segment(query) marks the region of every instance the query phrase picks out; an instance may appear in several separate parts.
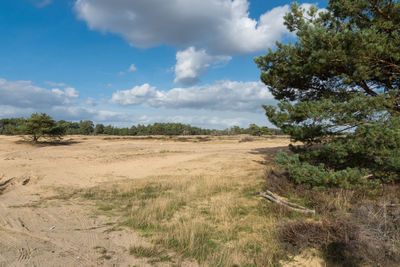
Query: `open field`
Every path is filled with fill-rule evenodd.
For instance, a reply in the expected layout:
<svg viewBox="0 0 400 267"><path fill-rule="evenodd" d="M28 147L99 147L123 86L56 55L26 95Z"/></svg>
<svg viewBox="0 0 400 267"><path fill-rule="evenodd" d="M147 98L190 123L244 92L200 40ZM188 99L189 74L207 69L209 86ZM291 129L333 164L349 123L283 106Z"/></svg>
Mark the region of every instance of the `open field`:
<svg viewBox="0 0 400 267"><path fill-rule="evenodd" d="M199 266L266 266L273 263L282 251L275 239L274 230L278 218L269 215L265 209L266 202L255 196L263 186L265 172L274 153L289 144L286 138L252 138L243 142L243 137L163 137L141 138L71 136L61 145L40 144L35 146L19 142L19 137L0 136L0 266Z"/></svg>

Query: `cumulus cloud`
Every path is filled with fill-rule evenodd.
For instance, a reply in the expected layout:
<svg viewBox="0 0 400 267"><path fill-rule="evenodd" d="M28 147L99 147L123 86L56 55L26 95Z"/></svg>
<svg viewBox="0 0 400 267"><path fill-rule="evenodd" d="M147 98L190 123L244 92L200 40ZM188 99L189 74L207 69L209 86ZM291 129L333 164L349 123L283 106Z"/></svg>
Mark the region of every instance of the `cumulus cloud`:
<svg viewBox="0 0 400 267"><path fill-rule="evenodd" d="M75 9L79 18L87 22L90 28L96 30L115 33L123 36L131 45L145 48L165 44L175 45L179 47L190 46L209 47L211 52L218 54L229 54L253 52L265 49L276 41L286 30L282 22L284 14L290 10L288 5L275 8L261 16L259 20L250 19L248 9L250 3L246 0L187 0L183 1L179 0L160 1L156 0L137 1L115 0L76 0Z"/></svg>
<svg viewBox="0 0 400 267"><path fill-rule="evenodd" d="M47 81L43 83L45 84L53 87L55 88L51 89L52 92L59 95L60 96L64 96L68 98L77 98L79 97L79 93L75 88L67 86L65 83L60 83L48 81ZM62 87L65 89L60 89L57 87Z"/></svg>
<svg viewBox="0 0 400 267"><path fill-rule="evenodd" d="M261 15L258 19L254 19L249 16L249 0L175 0L163 1L155 0L137 1L115 0L77 0L74 5L78 18L86 22L91 29L103 32L109 32L120 35L128 41L132 46L146 48L165 44L175 46L180 50L177 54L177 63L175 67L175 81L185 84L192 84L198 81L198 77L210 66L219 61L226 61L228 56L258 52L274 46L275 42L282 39L288 32L283 23L283 17L290 9L288 5L279 6ZM206 59L200 59L200 54L206 54ZM308 8L310 4L303 4L303 7ZM188 66L187 70L182 67ZM222 60L220 56L225 56Z"/></svg>
<svg viewBox="0 0 400 267"><path fill-rule="evenodd" d="M186 123L201 127L221 129L235 125L246 126L250 123L256 123L261 124L266 123L266 119L262 112L253 113L261 104L273 101L265 86L257 82L239 82L221 81L211 85L197 86L186 88L175 88L168 91L160 91L148 84L141 85L125 91L118 91L114 93L111 102L117 104L112 106L97 99L92 98L76 99L78 92L74 89L60 89L56 88L48 89L37 86L30 81L10 81L0 78L0 118L7 117L26 117L35 112L44 112L56 119L79 121L80 120L92 120L97 123L110 124L117 126L129 126L140 123L169 122L177 122ZM147 108L126 109L125 106L139 105L146 104L154 108ZM218 115L214 110L219 110Z"/></svg>
<svg viewBox="0 0 400 267"><path fill-rule="evenodd" d="M160 91L148 84L144 84L140 86L136 86L130 90L118 91L113 94L110 102L122 106L147 104L152 107L175 109L185 108L192 109L198 109L240 111L249 111L253 112L259 110L262 104L271 103L274 101L272 96L266 86L260 82L247 82L225 81L218 81L211 85L198 86L194 86L186 88L174 88L168 91Z"/></svg>
<svg viewBox="0 0 400 267"><path fill-rule="evenodd" d="M113 94L112 96L111 103L118 104L123 106L132 105L137 105L142 104L146 102L150 99L157 98L157 92L154 87L153 87L146 83L140 86L136 86L129 90L118 91Z"/></svg>
<svg viewBox="0 0 400 267"><path fill-rule="evenodd" d="M128 119L126 115L122 112L119 112L105 109L93 108L85 106L77 105L67 106L56 106L52 108L52 109L48 111L50 114L56 118L61 118L67 120L76 120L74 121L83 120L93 120L99 122L106 122L113 123L121 120L122 119Z"/></svg>
<svg viewBox="0 0 400 267"><path fill-rule="evenodd" d="M79 97L79 93L76 89L71 87L68 87L64 89L64 93L66 97L71 98L77 98Z"/></svg>
<svg viewBox="0 0 400 267"><path fill-rule="evenodd" d="M69 102L69 98L75 98L79 96L79 93L73 88L69 87L62 90L55 88L50 90L36 86L30 81L8 81L4 79L0 79L0 105L11 105L15 107L34 108L46 108L58 105L62 105Z"/></svg>
<svg viewBox="0 0 400 267"><path fill-rule="evenodd" d="M229 56L212 56L208 55L205 49L197 50L193 47L189 47L187 50L180 51L176 54L176 58L177 62L175 66L175 82L180 82L185 85L194 85L199 81L199 77L212 65L224 62L228 62L232 58Z"/></svg>
<svg viewBox="0 0 400 267"><path fill-rule="evenodd" d="M37 86L31 81L9 81L5 79L0 79L0 117L18 117L22 116L26 117L35 112L45 112L57 119L72 120L86 120L86 119L102 121L118 121L122 118L128 119L126 114L120 112L108 110L104 108L93 107L98 104L93 98L89 98L86 104L80 102L71 100L79 97L79 93L75 88L67 87L62 89L56 88L48 89ZM92 107L88 105L90 103Z"/></svg>
<svg viewBox="0 0 400 267"><path fill-rule="evenodd" d="M0 78L0 118L19 117L26 117L35 112L44 112L56 119L77 121L82 120L92 120L97 123L110 124L122 127L129 127L133 124L143 123L145 124L159 122L179 122L207 128L216 128L221 129L235 125L246 126L250 123L256 123L261 124L266 123L266 117L261 113L254 113L251 107L256 109L263 103L269 103L271 99L264 87L259 83L253 83L221 81L209 86L195 86L188 88L177 88L167 91L160 91L148 84L137 86L129 90L115 92L111 101L120 106L112 106L97 99L92 98L76 99L79 93L74 89L60 89L56 88L48 89L37 86L30 81L8 81ZM127 109L123 106L139 105L146 104L155 108L147 108ZM220 110L217 115L214 110Z"/></svg>
<svg viewBox="0 0 400 267"><path fill-rule="evenodd" d="M0 79L0 117L17 117L22 116L26 117L35 112L45 112L57 119L73 120L92 119L113 121L120 118L123 114L117 112L91 107L84 105L78 101L71 101L79 97L79 92L74 88L70 87L66 87L62 89L56 88L48 89L37 86L31 81L9 81L5 79ZM92 98L91 102L96 102ZM96 104L92 103L92 107Z"/></svg>
<svg viewBox="0 0 400 267"><path fill-rule="evenodd" d="M60 88L55 88L51 89L51 91L59 96L65 96L67 98L77 98L79 97L79 93L76 89L71 87L68 87L63 90L58 89Z"/></svg>

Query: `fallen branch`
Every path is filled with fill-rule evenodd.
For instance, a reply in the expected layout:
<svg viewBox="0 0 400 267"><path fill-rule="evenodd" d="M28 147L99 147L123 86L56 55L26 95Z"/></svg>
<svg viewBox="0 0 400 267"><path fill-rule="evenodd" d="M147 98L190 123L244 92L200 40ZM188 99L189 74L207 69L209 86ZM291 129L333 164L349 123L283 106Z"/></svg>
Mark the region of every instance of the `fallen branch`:
<svg viewBox="0 0 400 267"><path fill-rule="evenodd" d="M284 206L289 209L297 212L304 213L310 213L315 214L315 210L311 210L297 204L289 202L279 197L275 194L270 191L266 190L268 191L265 193L263 192L259 192L259 196L263 197L277 204Z"/></svg>

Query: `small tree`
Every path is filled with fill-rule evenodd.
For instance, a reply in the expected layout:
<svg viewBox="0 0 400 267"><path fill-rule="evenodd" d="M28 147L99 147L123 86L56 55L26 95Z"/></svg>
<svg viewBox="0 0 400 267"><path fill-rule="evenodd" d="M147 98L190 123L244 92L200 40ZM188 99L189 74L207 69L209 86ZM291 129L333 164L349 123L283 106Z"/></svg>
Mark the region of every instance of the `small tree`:
<svg viewBox="0 0 400 267"><path fill-rule="evenodd" d="M272 134L271 131L268 127L264 126L260 128L261 134L262 135L270 135Z"/></svg>
<svg viewBox="0 0 400 267"><path fill-rule="evenodd" d="M97 134L103 134L104 132L104 128L106 127L102 124L96 124L95 131L94 129L96 135Z"/></svg>
<svg viewBox="0 0 400 267"><path fill-rule="evenodd" d="M27 119L21 129L22 133L30 135L33 142L38 142L40 138L61 139L63 135L65 135L66 130L48 115L44 113L39 114L34 112L29 119Z"/></svg>
<svg viewBox="0 0 400 267"><path fill-rule="evenodd" d="M284 44L278 43L276 51L269 50L268 54L255 60L262 72L261 79L270 89L275 98L281 101L278 107L264 106L269 120L294 140L303 144L289 147L295 155L291 156L281 152L276 159L279 165L289 171L292 178L299 183L306 183L312 186L337 186L348 187L353 185L386 183L400 181L400 12L400 5L397 1L385 0L361 0L357 1L337 0L330 0L326 11L318 14L317 8L313 7L307 11L303 9L296 3L292 5L292 12L286 15L285 24L290 31L296 32L298 40L295 44Z"/></svg>
<svg viewBox="0 0 400 267"><path fill-rule="evenodd" d="M250 124L249 127L249 134L255 136L261 136L262 134L261 129L258 125L254 124Z"/></svg>
<svg viewBox="0 0 400 267"><path fill-rule="evenodd" d="M86 120L84 121L80 121L79 124L80 130L80 134L87 135L89 135L93 133L95 129L94 128L94 123L90 120Z"/></svg>

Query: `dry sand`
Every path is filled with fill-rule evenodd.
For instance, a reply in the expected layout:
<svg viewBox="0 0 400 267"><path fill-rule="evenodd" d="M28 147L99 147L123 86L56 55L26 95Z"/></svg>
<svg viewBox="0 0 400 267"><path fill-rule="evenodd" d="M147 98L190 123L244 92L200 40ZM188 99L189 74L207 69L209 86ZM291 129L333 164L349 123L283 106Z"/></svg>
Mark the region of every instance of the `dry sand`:
<svg viewBox="0 0 400 267"><path fill-rule="evenodd" d="M243 137L214 137L210 140L195 137L139 139L112 137L90 137L74 136L65 138L70 142L66 145L40 145L34 146L24 143L18 143L19 137L0 136L0 266L148 266L145 260L129 255L128 248L134 245L146 245L146 241L137 234L127 229L114 232L104 232L111 218L90 216L94 207L78 203L55 200L48 205L31 206L36 201L55 194L54 188L89 188L105 182L114 182L166 175L198 174L215 175L222 172L231 175L243 175L245 165L259 165L259 176L265 170L261 163L265 160L266 154L274 152L272 148L287 146L287 139L256 139L250 142L238 142ZM95 247L105 248L112 259L105 260Z"/></svg>

